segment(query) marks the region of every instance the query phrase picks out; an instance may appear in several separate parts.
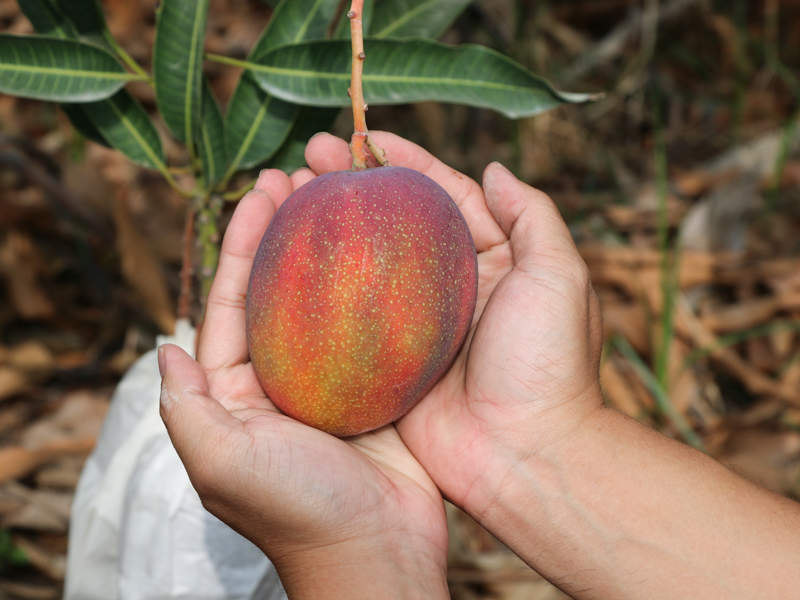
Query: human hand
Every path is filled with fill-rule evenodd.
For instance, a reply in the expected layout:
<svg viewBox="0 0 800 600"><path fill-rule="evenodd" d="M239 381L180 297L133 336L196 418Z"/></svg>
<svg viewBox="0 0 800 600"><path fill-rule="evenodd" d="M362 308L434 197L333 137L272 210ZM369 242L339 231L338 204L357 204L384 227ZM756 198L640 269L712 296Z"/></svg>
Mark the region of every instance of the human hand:
<svg viewBox="0 0 800 600"><path fill-rule="evenodd" d="M587 270L558 211L549 198L519 181L497 162L485 169L483 191L477 184L448 167L421 148L389 133L371 132L375 142L385 150L392 165L409 167L430 176L454 197L470 228L478 254L479 276L478 300L472 327L463 348L449 371L417 406L395 424L403 440L447 498L474 515L480 515L502 490L516 464L535 453L552 452L568 441L588 416L602 406L598 375L602 337L599 306L590 283ZM326 134L311 138L305 156L314 175L349 168L350 160L346 142Z"/></svg>
<svg viewBox="0 0 800 600"><path fill-rule="evenodd" d="M264 551L275 565L286 591L293 597L447 597L446 579L447 531L442 497L430 478L401 441L393 425L343 441L282 415L264 394L249 361L245 330L245 297L253 258L263 233L278 206L310 175L305 169L290 178L278 170L263 171L253 191L244 196L229 224L222 247L218 272L210 293L196 362L176 346L166 345L159 349L159 365L162 372L161 414L170 436L205 507Z"/></svg>

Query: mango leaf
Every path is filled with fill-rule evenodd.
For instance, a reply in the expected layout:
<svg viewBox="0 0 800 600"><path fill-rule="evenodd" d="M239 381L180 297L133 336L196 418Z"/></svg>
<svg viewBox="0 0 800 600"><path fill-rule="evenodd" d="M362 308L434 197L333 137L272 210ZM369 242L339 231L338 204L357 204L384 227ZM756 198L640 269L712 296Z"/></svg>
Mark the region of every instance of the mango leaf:
<svg viewBox="0 0 800 600"><path fill-rule="evenodd" d="M138 77L126 72L114 56L100 47L77 41L47 37L0 34L0 92L30 98L53 101L74 102L87 102L109 97L121 88L125 83Z"/></svg>
<svg viewBox="0 0 800 600"><path fill-rule="evenodd" d="M278 150L290 131L299 111L299 107L270 96L258 84L250 72L244 71L230 100L226 115L226 147L231 160L230 171L248 168L263 162ZM339 0L283 0L275 11L268 25L250 53L250 61L264 55L272 49L285 44L293 44L306 39L321 39L325 37L327 28L336 10Z"/></svg>
<svg viewBox="0 0 800 600"><path fill-rule="evenodd" d="M198 142L198 148L201 159L206 186L209 187L217 183L224 175L228 160L224 140L224 124L221 110L206 78L203 78L202 99L202 117Z"/></svg>
<svg viewBox="0 0 800 600"><path fill-rule="evenodd" d="M107 26L102 8L98 0L50 0L51 3L55 3L74 26L77 31L78 35L102 45L106 45Z"/></svg>
<svg viewBox="0 0 800 600"><path fill-rule="evenodd" d="M163 148L157 131L145 109L125 90L121 90L110 99L79 105L96 129L109 144L123 153L134 162L145 167L157 169L163 173L166 169Z"/></svg>
<svg viewBox="0 0 800 600"><path fill-rule="evenodd" d="M75 39L79 36L77 28L56 4L54 0L19 0L19 5L22 12L31 22L37 33L50 36L64 38L71 38Z"/></svg>
<svg viewBox="0 0 800 600"><path fill-rule="evenodd" d="M334 108L303 107L288 138L279 151L268 164L270 168L280 169L288 174L305 165L305 148L310 138L317 133L330 129L341 109Z"/></svg>
<svg viewBox="0 0 800 600"><path fill-rule="evenodd" d="M38 34L68 39L78 38L79 34L74 25L53 0L18 0L21 10L33 25ZM76 129L87 138L97 143L109 147L109 144L85 113L85 109L79 104L62 104L61 107Z"/></svg>
<svg viewBox="0 0 800 600"><path fill-rule="evenodd" d="M231 160L229 170L233 171L253 167L270 157L281 145L290 131L300 109L296 104L285 102L267 93L248 75L244 73L231 99L226 116L226 148Z"/></svg>
<svg viewBox="0 0 800 600"><path fill-rule="evenodd" d="M368 104L397 104L424 101L435 101L464 104L495 110L510 118L532 116L568 102L586 102L595 96L557 91L547 82L506 57L486 47L474 45L450 46L427 40L365 40L366 59L363 76L365 98ZM344 106L351 103L347 93L350 80L350 51L348 41L324 40L277 48L257 59L250 68L257 81L268 92L286 101L306 105L329 106Z"/></svg>
<svg viewBox="0 0 800 600"><path fill-rule="evenodd" d="M153 55L153 73L158 108L166 124L175 137L186 144L192 152L201 121L201 106L203 45L209 4L209 0L162 0L157 19Z"/></svg>
<svg viewBox="0 0 800 600"><path fill-rule="evenodd" d="M73 104L61 103L60 107L70 120L75 129L81 133L85 138L107 147L111 146L102 133L94 124L87 113L83 104ZM108 100L98 102L110 102ZM125 90L123 90L117 93L121 93Z"/></svg>
<svg viewBox="0 0 800 600"><path fill-rule="evenodd" d="M163 151L157 131L146 110L123 88L111 98L86 105L61 103L61 107L76 129L87 138L99 144L119 150L135 163L151 168L165 168ZM86 3L94 0L74 0L74 6L69 0L59 0L63 10L52 0L20 0L20 6L38 33L51 35L63 38L78 38L78 29L67 15L72 10L90 10ZM99 127L88 113L90 109L102 117L97 119ZM137 135L131 136L128 126L136 127Z"/></svg>
<svg viewBox="0 0 800 600"><path fill-rule="evenodd" d="M376 6L371 29L369 35L376 38L401 38L418 37L435 39L443 34L466 8L472 0L381 0Z"/></svg>

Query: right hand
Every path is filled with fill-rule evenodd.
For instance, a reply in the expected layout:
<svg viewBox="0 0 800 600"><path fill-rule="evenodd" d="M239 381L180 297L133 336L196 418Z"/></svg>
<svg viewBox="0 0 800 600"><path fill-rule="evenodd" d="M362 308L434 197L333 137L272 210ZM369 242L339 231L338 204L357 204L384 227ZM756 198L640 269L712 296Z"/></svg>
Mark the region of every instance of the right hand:
<svg viewBox="0 0 800 600"><path fill-rule="evenodd" d="M587 270L555 205L546 195L517 180L508 170L494 162L484 173L484 189L448 167L418 146L389 133L371 132L375 142L385 150L392 165L412 168L431 177L453 196L469 226L477 248L479 269L479 293L473 324L466 341L451 369L419 404L396 424L403 440L447 498L474 515L482 513L502 489L516 463L537 453L552 452L570 439L588 416L603 406L598 377L602 335L599 305L590 283ZM350 168L346 142L329 135L318 135L310 141L305 156L315 174Z"/></svg>

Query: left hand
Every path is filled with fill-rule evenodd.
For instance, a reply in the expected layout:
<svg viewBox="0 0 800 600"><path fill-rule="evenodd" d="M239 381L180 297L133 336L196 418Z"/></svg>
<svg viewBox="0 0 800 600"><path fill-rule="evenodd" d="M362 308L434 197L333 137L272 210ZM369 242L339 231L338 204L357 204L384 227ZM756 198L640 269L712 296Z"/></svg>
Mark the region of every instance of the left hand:
<svg viewBox="0 0 800 600"><path fill-rule="evenodd" d="M404 445L393 425L343 441L291 419L278 411L262 390L249 360L245 328L245 297L253 259L264 230L282 202L312 175L306 169L289 177L278 170L263 171L253 191L243 197L228 227L222 247L218 272L210 293L196 361L176 346L166 345L159 349L159 365L162 371L161 414L174 445L205 507L264 551L274 563L287 591L292 595L324 597L446 597L447 528L442 495L421 466ZM365 589L356 574L368 570Z"/></svg>

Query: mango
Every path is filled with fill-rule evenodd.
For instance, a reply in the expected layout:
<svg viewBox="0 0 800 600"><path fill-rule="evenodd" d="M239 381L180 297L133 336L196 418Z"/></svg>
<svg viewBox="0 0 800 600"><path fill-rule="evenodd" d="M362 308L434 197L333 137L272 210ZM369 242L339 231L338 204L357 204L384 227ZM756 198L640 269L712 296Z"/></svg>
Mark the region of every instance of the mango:
<svg viewBox="0 0 800 600"><path fill-rule="evenodd" d="M254 260L246 302L247 337L252 365L267 396L287 415L336 436L345 437L376 429L401 417L430 390L451 365L471 326L477 295L477 256L471 234L456 204L437 183L417 171L399 167L381 167L360 171L341 171L320 175L294 192L278 210L263 237Z"/></svg>

